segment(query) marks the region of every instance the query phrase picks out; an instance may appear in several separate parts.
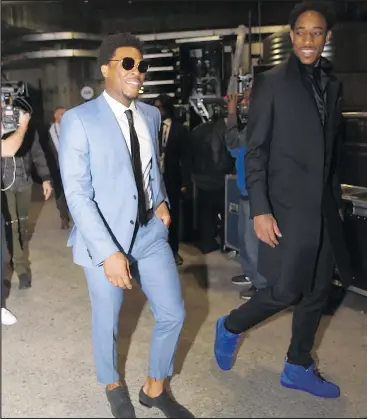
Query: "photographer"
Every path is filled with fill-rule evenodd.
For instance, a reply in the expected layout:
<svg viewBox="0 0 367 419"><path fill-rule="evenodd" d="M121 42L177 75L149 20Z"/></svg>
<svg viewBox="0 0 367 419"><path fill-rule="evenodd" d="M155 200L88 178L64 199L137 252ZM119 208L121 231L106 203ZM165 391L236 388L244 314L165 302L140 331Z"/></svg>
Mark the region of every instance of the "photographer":
<svg viewBox="0 0 367 419"><path fill-rule="evenodd" d="M29 114L21 112L19 120L19 127L11 136L1 142L1 157L13 157L19 149L23 142L23 140L27 130L30 118ZM1 227L1 276L0 280L1 306L1 323L4 325L14 325L17 321L16 317L6 308L5 301L5 295L3 291L3 286L6 258L6 251L5 226L4 218L2 214ZM3 126L1 126L1 137L6 134Z"/></svg>
<svg viewBox="0 0 367 419"><path fill-rule="evenodd" d="M11 254L14 269L18 276L19 280L19 289L25 289L31 286L30 264L28 259L27 238L28 214L31 201L32 187L33 183L31 173L32 164L34 164L38 174L42 180L43 192L46 200L51 196L52 190L50 173L46 163L45 157L38 138L38 133L31 122L26 130L23 143L19 149L13 157L6 157L2 154L2 213L5 219L7 229L9 250ZM17 130L13 134L5 133L5 135L10 136L16 135Z"/></svg>
<svg viewBox="0 0 367 419"><path fill-rule="evenodd" d="M242 299L249 300L257 290L266 287L267 283L266 279L257 272L258 246L258 240L255 233L253 221L250 217L250 212L248 196L245 179L245 162L244 158L246 150L247 116L250 103L251 85L244 90L243 98L239 103L238 94L229 95L228 106L228 112L227 127L225 139L228 148L232 155L236 160L237 184L241 194L239 206L238 233L241 265L243 270L243 274L232 278L232 282L239 285L247 285L252 283L252 287L247 287L241 291L240 295Z"/></svg>

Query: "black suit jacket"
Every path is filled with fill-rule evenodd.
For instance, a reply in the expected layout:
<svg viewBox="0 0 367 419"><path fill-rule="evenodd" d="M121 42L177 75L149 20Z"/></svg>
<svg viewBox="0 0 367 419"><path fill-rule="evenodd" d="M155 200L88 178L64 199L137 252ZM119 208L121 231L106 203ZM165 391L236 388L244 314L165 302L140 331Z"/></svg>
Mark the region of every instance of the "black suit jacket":
<svg viewBox="0 0 367 419"><path fill-rule="evenodd" d="M281 285L289 289L301 290L308 289L312 283L324 220L333 246L337 265L346 282L350 280L349 261L343 235L342 221L338 213L338 206L341 201L340 186L337 176L338 153L340 149L338 132L341 119L341 85L331 73L327 73L326 107L328 116L325 128L322 124L311 85L302 75L297 57L293 53L288 61L258 76L254 84L247 128L248 147L245 160L246 180L252 217L262 214L274 214L282 234L279 246L273 249L261 241L259 249L259 271L271 281L282 280Z"/></svg>
<svg viewBox="0 0 367 419"><path fill-rule="evenodd" d="M186 186L188 175L186 172L186 165L184 164L184 160L187 153L188 141L188 131L182 124L172 119L172 121L166 147L164 161L164 173L163 177L167 188L167 193L173 190L179 193L181 186Z"/></svg>

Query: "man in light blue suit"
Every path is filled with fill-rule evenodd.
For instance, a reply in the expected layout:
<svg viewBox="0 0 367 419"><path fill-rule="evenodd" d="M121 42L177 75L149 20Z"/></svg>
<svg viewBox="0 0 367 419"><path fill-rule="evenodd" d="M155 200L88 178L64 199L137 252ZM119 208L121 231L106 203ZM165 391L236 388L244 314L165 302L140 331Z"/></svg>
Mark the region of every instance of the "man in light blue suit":
<svg viewBox="0 0 367 419"><path fill-rule="evenodd" d="M171 398L164 388L164 382L173 372L174 357L185 314L179 278L173 255L167 240L170 221L165 189L159 169L158 133L160 128L160 115L158 109L135 100L142 85L148 66L142 55L142 46L139 40L130 34L117 34L107 37L102 43L99 54L99 63L105 82L105 90L98 98L70 110L64 114L61 125L59 159L66 199L75 224L68 243L73 249L74 263L83 266L88 285L92 310L92 333L95 359L98 381L106 385L106 393L114 416L118 418L131 418L136 416L127 389L121 381L117 368L117 348L118 322L124 291L131 289L132 278L137 281L146 295L155 319L155 326L152 337L148 376L139 394L139 402L148 407L158 407L168 418L193 417L190 412Z"/></svg>

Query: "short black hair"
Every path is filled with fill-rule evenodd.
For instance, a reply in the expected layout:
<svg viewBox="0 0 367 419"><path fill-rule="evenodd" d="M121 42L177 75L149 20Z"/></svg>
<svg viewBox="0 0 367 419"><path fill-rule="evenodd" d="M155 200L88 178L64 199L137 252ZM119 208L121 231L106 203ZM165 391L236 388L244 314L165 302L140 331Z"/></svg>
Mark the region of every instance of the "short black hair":
<svg viewBox="0 0 367 419"><path fill-rule="evenodd" d="M143 56L143 43L135 36L130 33L125 33L119 33L108 35L102 42L99 49L98 58L98 62L99 66L107 65L114 55L116 50L121 47L132 47L138 49Z"/></svg>
<svg viewBox="0 0 367 419"><path fill-rule="evenodd" d="M324 1L306 1L297 4L293 9L290 15L289 20L289 24L292 30L293 30L300 15L308 11L313 11L317 12L323 16L326 22L328 31L332 29L335 24L336 20L336 15L334 10L329 4Z"/></svg>
<svg viewBox="0 0 367 419"><path fill-rule="evenodd" d="M173 115L174 109L174 105L172 97L166 94L161 94L155 98L154 101L154 102L158 101L161 103L162 107L167 113L170 117Z"/></svg>

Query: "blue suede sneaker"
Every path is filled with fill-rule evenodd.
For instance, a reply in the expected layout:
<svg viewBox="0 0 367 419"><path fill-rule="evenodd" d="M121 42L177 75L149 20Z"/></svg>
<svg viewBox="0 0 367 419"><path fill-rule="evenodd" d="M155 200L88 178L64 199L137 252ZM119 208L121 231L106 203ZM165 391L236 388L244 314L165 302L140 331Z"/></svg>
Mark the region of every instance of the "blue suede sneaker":
<svg viewBox="0 0 367 419"><path fill-rule="evenodd" d="M225 321L228 316L224 316L217 321L216 330L216 335L214 349L214 354L219 367L223 370L230 370L233 365L235 352L240 335L229 332L224 326Z"/></svg>
<svg viewBox="0 0 367 419"><path fill-rule="evenodd" d="M282 373L280 382L284 387L304 391L318 397L327 398L338 398L340 395L340 388L336 385L325 380L315 368L313 363L308 369L302 366L291 364L286 362Z"/></svg>

